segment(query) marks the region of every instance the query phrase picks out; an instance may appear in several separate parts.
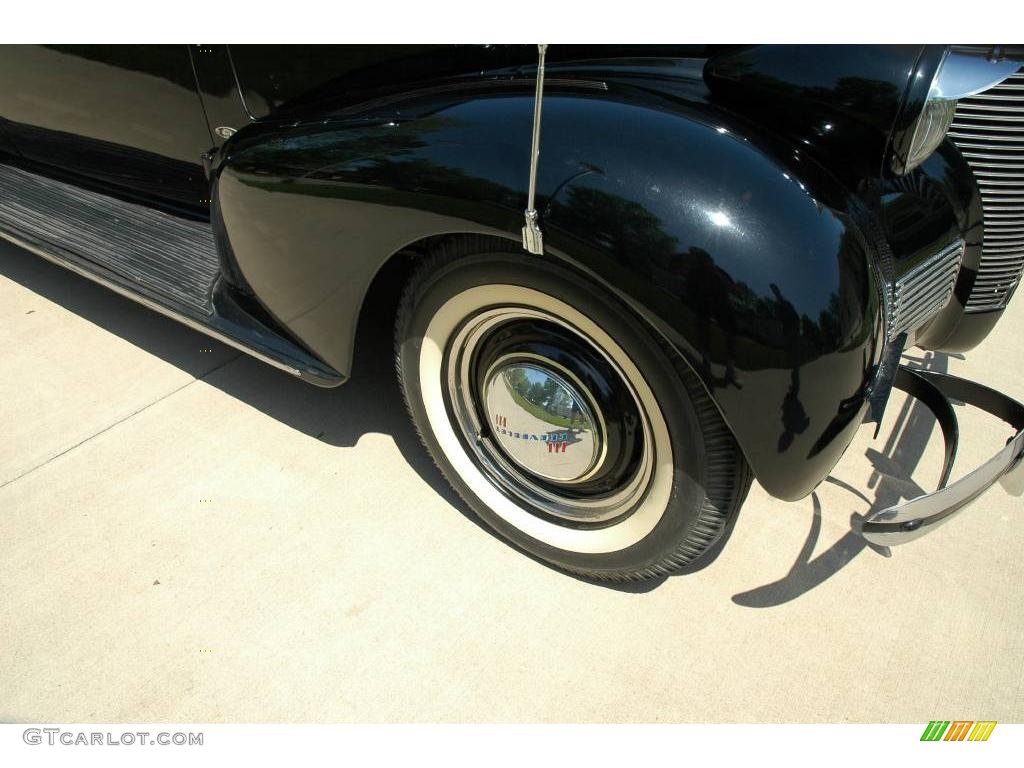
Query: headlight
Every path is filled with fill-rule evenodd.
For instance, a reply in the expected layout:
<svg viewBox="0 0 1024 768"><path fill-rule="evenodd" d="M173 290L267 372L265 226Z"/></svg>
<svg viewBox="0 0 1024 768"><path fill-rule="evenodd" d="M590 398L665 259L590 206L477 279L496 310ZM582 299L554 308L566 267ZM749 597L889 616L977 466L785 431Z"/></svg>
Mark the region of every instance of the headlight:
<svg viewBox="0 0 1024 768"><path fill-rule="evenodd" d="M954 117L958 99L983 91L1004 80L1020 68L1022 62L1000 59L999 48L979 47L955 49L946 52L932 80L927 96L918 116L902 134L903 140L893 140L892 168L895 173L903 175L914 169L936 150L942 142Z"/></svg>
<svg viewBox="0 0 1024 768"><path fill-rule="evenodd" d="M957 101L930 97L924 106L913 127L912 137L905 159L893 169L900 174L907 173L919 165L938 148L945 136L955 115ZM894 160L899 161L899 155L894 155Z"/></svg>

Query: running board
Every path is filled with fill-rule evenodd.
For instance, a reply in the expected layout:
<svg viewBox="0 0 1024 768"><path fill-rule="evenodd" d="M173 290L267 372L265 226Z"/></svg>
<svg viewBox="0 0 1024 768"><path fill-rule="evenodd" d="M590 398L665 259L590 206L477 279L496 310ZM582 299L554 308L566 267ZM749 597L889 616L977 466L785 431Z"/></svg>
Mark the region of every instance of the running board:
<svg viewBox="0 0 1024 768"><path fill-rule="evenodd" d="M245 310L222 283L218 256L210 224L181 218L8 165L0 164L0 237L109 288L156 311L318 386L329 387L344 383L345 377Z"/></svg>

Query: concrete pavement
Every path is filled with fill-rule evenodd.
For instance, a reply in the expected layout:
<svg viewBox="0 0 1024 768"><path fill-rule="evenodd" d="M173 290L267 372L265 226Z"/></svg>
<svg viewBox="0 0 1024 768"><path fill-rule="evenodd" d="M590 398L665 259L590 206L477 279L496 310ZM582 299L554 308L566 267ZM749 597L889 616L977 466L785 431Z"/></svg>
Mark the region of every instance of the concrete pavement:
<svg viewBox="0 0 1024 768"><path fill-rule="evenodd" d="M362 334L354 379L338 390L317 390L5 243L0 247L0 721L556 721L835 721L1024 720L1024 525L1021 502L997 487L940 532L887 554L868 547L850 529L852 517L934 484L941 459L941 441L931 417L894 396L879 440L866 427L826 484L797 504L774 501L755 485L725 549L699 572L625 590L597 586L563 575L514 551L477 524L439 478L408 424L392 377L389 332ZM992 337L963 360L939 354L929 365L966 375L1024 399L1024 299L1018 298ZM963 437L960 474L994 453L1010 431L982 414L959 408Z"/></svg>

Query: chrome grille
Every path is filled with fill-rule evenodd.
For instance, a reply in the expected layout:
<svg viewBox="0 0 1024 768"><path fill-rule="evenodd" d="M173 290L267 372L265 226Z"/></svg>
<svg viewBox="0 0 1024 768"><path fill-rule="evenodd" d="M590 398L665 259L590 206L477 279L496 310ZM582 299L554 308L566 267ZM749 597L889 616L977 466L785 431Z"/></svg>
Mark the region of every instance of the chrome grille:
<svg viewBox="0 0 1024 768"><path fill-rule="evenodd" d="M952 294L961 262L964 244L962 240L958 240L924 262L896 281L893 297L893 319L889 326L888 336L891 341L901 333L911 331L922 325L947 304Z"/></svg>
<svg viewBox="0 0 1024 768"><path fill-rule="evenodd" d="M1024 266L1024 67L1008 79L986 91L960 100L948 135L971 167L982 197L984 218L984 238L979 272L966 305L966 311L977 312L1005 307L1021 277Z"/></svg>

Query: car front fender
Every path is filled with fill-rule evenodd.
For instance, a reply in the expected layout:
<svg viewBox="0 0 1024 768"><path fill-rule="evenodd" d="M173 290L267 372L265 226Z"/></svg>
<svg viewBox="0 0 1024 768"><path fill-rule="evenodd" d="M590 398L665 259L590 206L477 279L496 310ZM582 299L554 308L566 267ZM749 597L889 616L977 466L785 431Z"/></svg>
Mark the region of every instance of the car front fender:
<svg viewBox="0 0 1024 768"><path fill-rule="evenodd" d="M774 496L800 498L821 482L848 445L863 415L866 391L879 356L880 314L868 243L855 223L857 202L832 175L794 147L706 103L697 84L686 98L628 84L583 82L550 85L545 96L537 195L548 257L559 258L608 287L663 335L702 379L763 486ZM220 222L239 274L270 313L314 352L344 374L349 371L356 323L367 288L382 264L410 244L451 233L483 233L518 241L526 195L533 102L531 80L431 90L366 106L245 128L224 147L215 171Z"/></svg>

